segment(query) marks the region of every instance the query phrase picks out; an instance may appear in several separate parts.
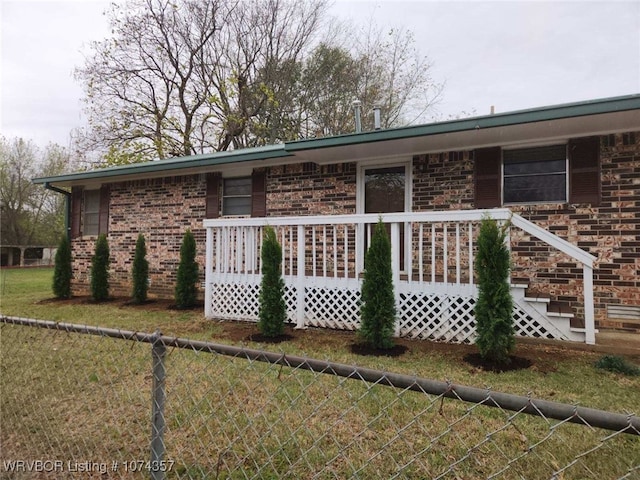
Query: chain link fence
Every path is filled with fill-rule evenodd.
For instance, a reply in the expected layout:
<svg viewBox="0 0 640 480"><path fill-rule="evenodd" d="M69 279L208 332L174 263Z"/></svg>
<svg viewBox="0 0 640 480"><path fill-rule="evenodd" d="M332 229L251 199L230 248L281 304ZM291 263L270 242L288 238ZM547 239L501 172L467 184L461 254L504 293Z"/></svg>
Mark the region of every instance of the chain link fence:
<svg viewBox="0 0 640 480"><path fill-rule="evenodd" d="M540 479L640 479L640 417L619 414L329 362L237 347L143 333L7 317L0 320L0 479L62 478L329 479L337 478Z"/></svg>

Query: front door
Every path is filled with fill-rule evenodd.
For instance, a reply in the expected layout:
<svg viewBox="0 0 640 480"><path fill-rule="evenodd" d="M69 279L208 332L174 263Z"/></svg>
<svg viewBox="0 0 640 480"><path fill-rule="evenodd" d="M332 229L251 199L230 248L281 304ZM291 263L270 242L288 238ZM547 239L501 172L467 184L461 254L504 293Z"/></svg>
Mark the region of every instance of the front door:
<svg viewBox="0 0 640 480"><path fill-rule="evenodd" d="M365 208L364 213L382 213L401 212L405 211L405 199L406 179L405 166L398 166L396 167L375 168L365 169L364 173L365 197Z"/></svg>
<svg viewBox="0 0 640 480"><path fill-rule="evenodd" d="M406 165L399 165L401 166L364 168L364 213L385 213L402 212L406 211L407 193L407 169ZM400 265L405 266L405 228L400 227ZM390 235L390 226L387 226L387 231ZM401 266L400 270L405 270ZM368 248L368 244L364 249Z"/></svg>

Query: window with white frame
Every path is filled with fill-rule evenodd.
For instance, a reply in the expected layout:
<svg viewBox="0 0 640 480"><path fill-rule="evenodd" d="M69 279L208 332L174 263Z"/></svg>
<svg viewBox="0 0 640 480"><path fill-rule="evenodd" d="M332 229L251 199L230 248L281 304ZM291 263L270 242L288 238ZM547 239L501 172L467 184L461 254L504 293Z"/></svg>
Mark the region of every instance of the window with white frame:
<svg viewBox="0 0 640 480"><path fill-rule="evenodd" d="M247 177L225 178L223 182L222 215L226 216L236 216L251 215L252 199L252 176Z"/></svg>
<svg viewBox="0 0 640 480"><path fill-rule="evenodd" d="M567 150L565 144L546 146L503 150L503 204L516 203L561 202L567 202Z"/></svg>
<svg viewBox="0 0 640 480"><path fill-rule="evenodd" d="M84 207L83 230L83 235L98 235L99 231L100 209L100 190L84 190Z"/></svg>

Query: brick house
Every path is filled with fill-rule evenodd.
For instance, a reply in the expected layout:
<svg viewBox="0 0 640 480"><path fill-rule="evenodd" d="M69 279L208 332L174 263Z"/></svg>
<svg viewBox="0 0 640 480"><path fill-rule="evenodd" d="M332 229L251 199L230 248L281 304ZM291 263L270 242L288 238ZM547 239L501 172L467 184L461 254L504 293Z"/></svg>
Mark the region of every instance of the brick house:
<svg viewBox="0 0 640 480"><path fill-rule="evenodd" d="M481 216L487 214L511 225L509 236L513 262L512 287L515 302L514 317L518 334L594 343L594 326L640 330L640 94L414 126L298 141L252 149L199 155L35 179L40 184L65 194L69 201L69 230L72 240L75 294L86 293L91 259L97 234L107 233L112 254L111 287L114 295L130 295L130 271L137 234L142 232L147 239L151 295L172 297L182 235L188 227L196 234L207 317L256 320L260 265L259 256L261 228L268 223L276 228L284 250L283 266L290 319L301 327L309 325L348 329L357 328L360 279L369 228L381 216L389 226L393 246L394 276L399 313L396 334L404 336L466 342L474 339L473 307L477 293L473 272L474 239Z"/></svg>

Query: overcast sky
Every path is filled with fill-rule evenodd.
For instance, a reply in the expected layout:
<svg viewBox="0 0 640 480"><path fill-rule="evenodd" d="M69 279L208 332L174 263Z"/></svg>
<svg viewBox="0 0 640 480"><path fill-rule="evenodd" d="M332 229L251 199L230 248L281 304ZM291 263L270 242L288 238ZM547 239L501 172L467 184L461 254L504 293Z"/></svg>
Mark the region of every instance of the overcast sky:
<svg viewBox="0 0 640 480"><path fill-rule="evenodd" d="M433 62L432 75L437 82L445 82L444 94L436 113L441 119L465 113L488 114L492 105L500 112L599 98L640 93L640 1L571 1L567 2L517 1L458 1L400 0L356 1L337 0L331 12L338 17L358 21L372 17L382 27L404 26L414 31L419 48ZM6 137L18 136L33 140L42 147L52 141L68 147L70 130L83 124L82 88L73 78L74 68L82 64L89 42L104 38L108 33L107 21L103 13L109 3L92 0L76 1L0 0L0 53L0 133Z"/></svg>

